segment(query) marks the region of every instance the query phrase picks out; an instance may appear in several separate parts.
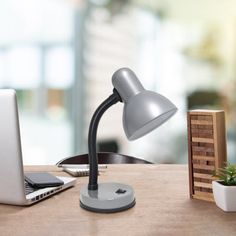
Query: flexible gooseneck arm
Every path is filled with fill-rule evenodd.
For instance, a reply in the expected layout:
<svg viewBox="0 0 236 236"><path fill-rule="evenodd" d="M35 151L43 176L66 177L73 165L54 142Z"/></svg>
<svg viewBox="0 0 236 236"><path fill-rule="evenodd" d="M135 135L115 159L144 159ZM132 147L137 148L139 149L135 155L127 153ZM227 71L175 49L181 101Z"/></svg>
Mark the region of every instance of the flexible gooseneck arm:
<svg viewBox="0 0 236 236"><path fill-rule="evenodd" d="M89 175L89 179L88 190L97 190L98 188L97 180L98 174L98 161L96 148L97 132L98 125L101 118L105 111L113 105L120 101L122 101L120 96L118 92L114 88L113 93L113 94L106 99L97 109L94 114L91 120L89 128L88 144L89 158L89 166L90 170Z"/></svg>

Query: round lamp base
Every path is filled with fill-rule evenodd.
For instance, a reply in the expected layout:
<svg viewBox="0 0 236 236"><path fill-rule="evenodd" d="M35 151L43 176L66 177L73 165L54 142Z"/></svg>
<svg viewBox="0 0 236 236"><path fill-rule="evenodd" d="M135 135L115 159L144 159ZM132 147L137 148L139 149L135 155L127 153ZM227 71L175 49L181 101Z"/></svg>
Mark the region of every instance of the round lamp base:
<svg viewBox="0 0 236 236"><path fill-rule="evenodd" d="M100 183L97 190L88 190L88 186L83 186L80 192L80 206L85 209L91 211L95 212L108 213L123 211L128 209L134 206L135 204L134 192L131 186L119 183Z"/></svg>

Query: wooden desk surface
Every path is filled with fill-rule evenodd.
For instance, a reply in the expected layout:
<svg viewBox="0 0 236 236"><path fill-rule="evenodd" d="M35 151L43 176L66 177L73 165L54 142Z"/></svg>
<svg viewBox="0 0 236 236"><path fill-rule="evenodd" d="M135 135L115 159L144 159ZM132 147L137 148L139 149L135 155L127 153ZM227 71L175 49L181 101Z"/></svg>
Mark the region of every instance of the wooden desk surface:
<svg viewBox="0 0 236 236"><path fill-rule="evenodd" d="M129 184L134 187L137 202L134 208L124 212L109 214L102 214L89 212L80 208L79 203L79 193L81 185L88 183L88 177L80 177L78 178L76 187L72 188L34 205L29 207L24 207L5 205L0 205L0 235L6 236L25 235L50 235L68 235L85 236L89 235L93 236L97 235L106 236L128 236L132 235L139 236L174 235L225 235L236 235L236 213L225 213L218 208L212 203L189 199L187 166L181 165L109 165L107 170L100 175L99 181L115 181ZM35 171L42 170L49 171L56 175L68 175L54 166L42 166L40 167L25 167L26 171Z"/></svg>

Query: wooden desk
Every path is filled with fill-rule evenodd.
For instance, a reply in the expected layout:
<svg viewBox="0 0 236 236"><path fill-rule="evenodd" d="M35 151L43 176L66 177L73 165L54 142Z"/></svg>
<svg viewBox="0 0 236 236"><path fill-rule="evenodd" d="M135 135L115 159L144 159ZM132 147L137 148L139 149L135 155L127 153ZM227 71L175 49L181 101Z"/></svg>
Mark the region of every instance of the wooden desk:
<svg viewBox="0 0 236 236"><path fill-rule="evenodd" d="M145 236L168 235L205 235L209 236L214 235L236 235L236 213L225 213L218 208L212 203L189 199L187 166L179 165L109 165L107 170L101 174L98 181L115 181L127 183L134 187L136 196L136 206L130 210L118 213L108 214L91 213L80 208L79 203L79 192L82 184L87 184L88 177L82 177L78 178L76 187L72 188L34 205L29 207L24 207L5 205L0 205L0 235L5 236L26 235L38 235L42 236L47 235L68 235L85 236L89 235L114 236ZM26 167L25 171L36 171L41 170L50 171L54 174L59 175L68 175L53 166L45 166L43 167Z"/></svg>

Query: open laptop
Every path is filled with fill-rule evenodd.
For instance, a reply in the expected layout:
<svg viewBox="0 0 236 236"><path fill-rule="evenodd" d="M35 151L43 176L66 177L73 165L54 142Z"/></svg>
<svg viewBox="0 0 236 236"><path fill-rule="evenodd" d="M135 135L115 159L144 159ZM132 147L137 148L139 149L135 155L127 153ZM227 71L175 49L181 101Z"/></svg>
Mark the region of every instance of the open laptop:
<svg viewBox="0 0 236 236"><path fill-rule="evenodd" d="M41 200L75 185L75 178L65 177L57 177L65 183L63 185L55 187L49 187L36 190L31 188L30 186L25 186L26 182L24 176L22 156L20 132L18 114L17 100L15 91L11 89L0 89L0 158L0 203L10 204L17 205L29 205Z"/></svg>

